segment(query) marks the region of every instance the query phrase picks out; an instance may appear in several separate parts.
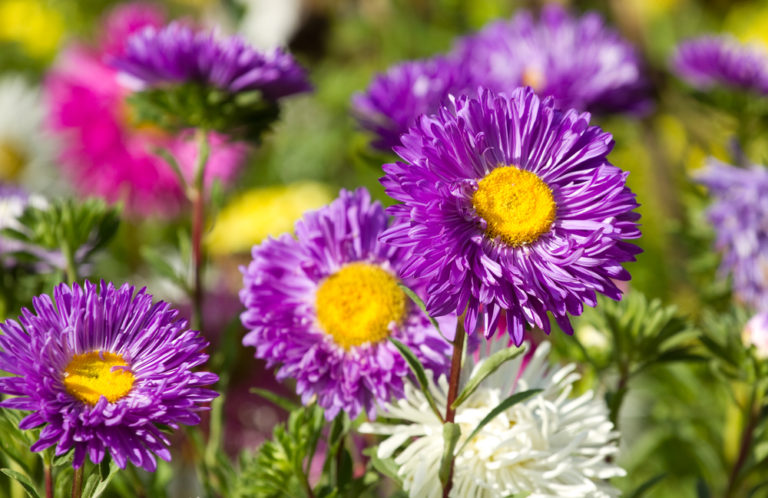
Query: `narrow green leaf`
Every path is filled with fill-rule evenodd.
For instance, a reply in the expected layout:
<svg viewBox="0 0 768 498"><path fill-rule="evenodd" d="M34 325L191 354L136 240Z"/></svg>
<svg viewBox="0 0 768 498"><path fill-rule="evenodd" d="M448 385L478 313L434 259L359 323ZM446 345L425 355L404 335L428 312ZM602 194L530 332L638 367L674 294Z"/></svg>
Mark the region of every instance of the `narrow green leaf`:
<svg viewBox="0 0 768 498"><path fill-rule="evenodd" d="M652 478L645 482L632 492L627 498L640 498L644 496L647 492L657 484L663 480L667 475L666 473L662 473Z"/></svg>
<svg viewBox="0 0 768 498"><path fill-rule="evenodd" d="M498 370L504 363L513 359L525 352L525 347L521 348L509 348L496 352L485 360L479 367L477 372L468 382L451 406L455 409L468 399L471 395L480 385L486 378Z"/></svg>
<svg viewBox="0 0 768 498"><path fill-rule="evenodd" d="M460 426L457 423L447 422L443 426L443 452L438 475L442 486L445 487L448 481L453 460L454 460L454 452L459 438L461 434Z"/></svg>
<svg viewBox="0 0 768 498"><path fill-rule="evenodd" d="M451 342L444 336L440 328L438 323L427 311L425 303L423 301L413 290L401 283L398 283L399 286L412 301L422 310L429 320L434 327L438 332L447 342Z"/></svg>
<svg viewBox="0 0 768 498"><path fill-rule="evenodd" d="M369 453L365 452L370 458L370 462L374 469L380 473L388 477L397 483L402 487L402 481L398 474L398 468L393 458L387 458L383 459L378 456L377 448L371 448L374 450Z"/></svg>
<svg viewBox="0 0 768 498"><path fill-rule="evenodd" d="M264 389L258 388L251 388L250 392L264 398L283 409L289 412L292 412L301 408L299 404L280 396L270 391Z"/></svg>
<svg viewBox="0 0 768 498"><path fill-rule="evenodd" d="M30 497L39 498L41 497L35 485L32 481L29 476L23 473L7 468L2 468L0 471L15 480L20 483Z"/></svg>
<svg viewBox="0 0 768 498"><path fill-rule="evenodd" d="M542 391L542 389L532 389L511 395L494 408L478 425L466 439L457 453L461 453L466 445L479 433L481 429L501 413L518 403Z"/></svg>
<svg viewBox="0 0 768 498"><path fill-rule="evenodd" d="M410 367L419 383L420 387L434 413L435 413L442 422L443 418L434 400L430 391L426 373L422 365L418 359L408 347L395 339L390 337L389 340L393 343Z"/></svg>

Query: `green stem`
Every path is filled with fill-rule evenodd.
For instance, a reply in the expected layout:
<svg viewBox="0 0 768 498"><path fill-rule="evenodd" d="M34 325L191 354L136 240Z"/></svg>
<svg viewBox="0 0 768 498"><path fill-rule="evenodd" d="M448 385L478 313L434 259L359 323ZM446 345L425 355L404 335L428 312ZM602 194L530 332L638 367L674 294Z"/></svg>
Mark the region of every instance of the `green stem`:
<svg viewBox="0 0 768 498"><path fill-rule="evenodd" d="M190 193L190 200L192 204L192 251L194 274L194 280L192 292L193 315L192 320L193 328L200 330L203 326L203 301L204 291L203 286L204 260L203 245L202 241L205 228L205 207L206 197L204 180L206 167L210 152L207 131L203 129L197 129L195 139L198 145L198 154L195 172L194 183Z"/></svg>
<svg viewBox="0 0 768 498"><path fill-rule="evenodd" d="M753 387L748 408L746 424L743 431L740 446L739 453L730 474L725 497L733 497L737 496L739 476L749 454L755 430L759 422L760 408L759 403L756 403L756 388Z"/></svg>
<svg viewBox="0 0 768 498"><path fill-rule="evenodd" d="M78 276L77 265L75 259L75 253L67 242L63 242L62 250L65 260L66 268L65 266L66 276L69 284L72 284L78 281Z"/></svg>
<svg viewBox="0 0 768 498"><path fill-rule="evenodd" d="M53 483L51 465L49 462L44 462L44 472L45 492L46 498L53 498Z"/></svg>
<svg viewBox="0 0 768 498"><path fill-rule="evenodd" d="M462 318L459 318L459 324L457 328L453 342L453 350L449 380L449 388L447 396L447 400L445 422L454 422L455 414L455 410L452 406L458 394L464 343L466 333L461 325ZM448 477L443 489L443 498L448 498L452 489L454 468L454 459L451 458Z"/></svg>
<svg viewBox="0 0 768 498"><path fill-rule="evenodd" d="M84 461L82 465L74 471L72 490L71 498L81 498L82 488L83 475L85 463Z"/></svg>

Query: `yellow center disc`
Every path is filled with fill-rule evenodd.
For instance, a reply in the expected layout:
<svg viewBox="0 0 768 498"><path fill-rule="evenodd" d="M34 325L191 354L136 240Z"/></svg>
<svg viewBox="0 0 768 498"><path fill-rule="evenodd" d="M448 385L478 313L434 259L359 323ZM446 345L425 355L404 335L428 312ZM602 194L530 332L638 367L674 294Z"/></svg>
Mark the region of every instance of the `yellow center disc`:
<svg viewBox="0 0 768 498"><path fill-rule="evenodd" d="M64 372L63 382L68 393L87 404L95 405L102 396L106 397L109 402L113 403L127 395L133 386L134 374L127 368L128 364L121 355L108 352L91 351L87 353L74 355Z"/></svg>
<svg viewBox="0 0 768 498"><path fill-rule="evenodd" d="M473 194L472 202L477 214L487 222L487 235L492 238L500 237L507 245L516 247L532 243L549 230L556 217L556 204L551 189L534 173L511 166L501 166L494 169L478 182L478 190Z"/></svg>
<svg viewBox="0 0 768 498"><path fill-rule="evenodd" d="M349 264L323 281L317 290L316 301L317 317L322 330L332 336L337 344L346 349L368 343L373 343L386 339L390 332L390 323L401 323L406 313L407 297L399 286L396 278L381 267L366 263L358 262Z"/></svg>

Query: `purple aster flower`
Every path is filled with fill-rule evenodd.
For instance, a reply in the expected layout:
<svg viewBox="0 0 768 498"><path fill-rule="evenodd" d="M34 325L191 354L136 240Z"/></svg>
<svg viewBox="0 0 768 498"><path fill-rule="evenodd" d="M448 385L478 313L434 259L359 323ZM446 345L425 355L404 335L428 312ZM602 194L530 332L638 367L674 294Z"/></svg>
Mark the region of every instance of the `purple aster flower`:
<svg viewBox="0 0 768 498"><path fill-rule="evenodd" d="M453 59L442 57L432 59L406 62L392 67L383 74L378 75L364 93L355 94L352 101L353 111L363 128L373 132L379 137L371 145L381 150L389 151L393 147L400 144L400 138L415 121L419 115L435 113L441 104L445 103L450 94L468 93L470 86L465 72Z"/></svg>
<svg viewBox="0 0 768 498"><path fill-rule="evenodd" d="M20 421L19 427L24 430L44 426L31 450L38 451L56 445L56 456L74 450L73 467L80 468L87 454L94 463L101 462L108 450L118 467L125 468L128 460L150 472L156 469L156 455L165 460L170 460L169 441L162 428L198 424L200 419L196 412L207 409L200 404L210 402L218 393L203 387L217 382L218 377L211 373L190 371L206 361L208 356L202 351L208 344L197 332L188 330L186 321L178 320L178 313L163 302L153 303L152 296L143 289L134 295L134 288L126 284L117 290L111 283L98 286L85 281L85 286L60 284L55 288L53 300L46 294L33 299L34 313L24 308L18 321L8 320L0 325L0 369L13 375L0 378L0 392L13 396L1 402L0 406L33 412Z"/></svg>
<svg viewBox="0 0 768 498"><path fill-rule="evenodd" d="M376 403L403 396L403 379L410 370L395 347L386 338L392 337L406 344L427 368L435 372L444 372L451 346L441 337L418 307L412 304L398 284L402 282L419 293L417 281L399 278L400 270L408 260L409 251L382 244L377 238L390 222L379 202L372 203L368 192L362 188L352 192L342 190L339 197L328 206L307 214L296 225L296 238L286 234L277 239L270 239L253 248L253 261L244 270L244 286L239 295L246 309L240 318L249 331L243 339L243 345L256 347L255 357L267 360L269 368L280 363L277 379L293 378L303 403L307 404L315 398L330 420L342 409L353 419L363 410L374 418ZM448 316L441 326L444 331L452 331L457 319Z"/></svg>
<svg viewBox="0 0 768 498"><path fill-rule="evenodd" d="M507 97L482 89L479 98L459 97L451 107L443 107L437 115L421 118L394 150L405 161L383 165L386 175L381 181L390 196L404 203L388 208L402 222L390 228L382 235L382 241L414 251L403 269L403 276L427 279L427 309L434 316L465 312L465 330L474 332L480 315L484 314L486 335L493 335L502 311L506 311L506 327L516 344L522 344L525 323L550 332L548 311L566 333L573 333L567 314L580 315L584 304L595 306L597 291L618 300L622 293L612 280L628 280L630 276L620 263L634 260L640 249L624 240L640 237L635 197L625 184L627 173L611 164L606 157L614 145L610 134L589 124L590 114L556 110L553 98L540 99L530 88L518 88Z"/></svg>
<svg viewBox="0 0 768 498"><path fill-rule="evenodd" d="M760 166L753 166L747 169L738 168L710 158L706 168L696 175L698 181L708 187L715 201L708 210L708 218L714 226L716 234L716 246L723 254L720 270L722 277L732 273L734 291L741 300L761 311L768 312L768 171Z"/></svg>
<svg viewBox="0 0 768 498"><path fill-rule="evenodd" d="M708 36L685 41L678 46L671 63L674 71L685 81L696 88L705 89L720 85L755 91L764 94L768 94L768 54L763 48L756 45L744 45L730 37L724 36L718 37Z"/></svg>
<svg viewBox="0 0 768 498"><path fill-rule="evenodd" d="M606 27L598 13L588 13L579 18L574 18L560 6L550 5L544 8L537 22L529 11L522 11L511 20L492 23L477 33L459 41L455 50L462 68L472 76L475 84L499 93L509 93L519 86L531 86L539 95L555 97L558 107L594 112L645 111L650 104L648 97L648 83L643 76L640 58L634 47L613 30Z"/></svg>
<svg viewBox="0 0 768 498"><path fill-rule="evenodd" d="M221 39L211 32L199 32L181 23L172 23L160 29L148 26L128 39L123 54L115 57L111 62L119 70L137 79L147 86L193 82L211 86L232 93L259 90L267 100L274 100L294 94L311 90L304 71L289 54L279 48L267 51L259 51L237 36Z"/></svg>

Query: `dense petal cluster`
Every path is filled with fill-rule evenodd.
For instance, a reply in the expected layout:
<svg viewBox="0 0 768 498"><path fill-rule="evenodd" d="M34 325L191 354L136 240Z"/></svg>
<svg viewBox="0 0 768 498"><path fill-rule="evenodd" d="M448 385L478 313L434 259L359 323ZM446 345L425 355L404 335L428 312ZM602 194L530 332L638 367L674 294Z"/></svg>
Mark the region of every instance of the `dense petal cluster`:
<svg viewBox="0 0 768 498"><path fill-rule="evenodd" d="M588 13L578 18L572 16L560 6L551 3L543 9L537 21L529 11L522 11L511 20L492 23L477 33L466 37L458 42L456 52L459 63L473 78L474 84L499 92L509 93L518 86L531 86L541 96L553 96L559 107L594 112L644 111L649 105L648 83L644 77L640 57L636 49L614 30L607 27L598 13Z"/></svg>
<svg viewBox="0 0 768 498"><path fill-rule="evenodd" d="M576 19L560 6L547 5L537 20L529 11L522 11L512 19L493 23L476 33L458 40L452 53L427 60L407 62L393 67L375 79L364 93L356 95L353 100L353 111L361 125L378 136L374 146L385 151L400 143L399 138L420 114L433 114L452 95L475 94L478 87L488 88L498 93L509 93L519 86L529 86L542 96L553 96L559 107L594 112L642 112L650 106L648 81L643 76L643 69L638 52L614 30L607 28L598 14L592 12Z"/></svg>
<svg viewBox="0 0 768 498"><path fill-rule="evenodd" d="M377 137L372 145L381 150L389 150L400 143L400 138L415 121L419 115L435 113L440 106L447 102L449 95L467 93L471 87L465 72L454 59L446 57L439 57L432 59L406 62L392 67L384 73L377 76L364 93L355 94L352 101L353 111L362 127L374 133Z"/></svg>
<svg viewBox="0 0 768 498"><path fill-rule="evenodd" d="M275 100L286 96L309 91L311 87L302 68L291 55L279 48L259 52L238 36L220 39L212 32L199 32L188 26L175 22L161 28L149 25L128 40L123 53L112 59L113 66L149 86L154 86L170 83L200 83L233 93L258 90L266 99Z"/></svg>
<svg viewBox="0 0 768 498"><path fill-rule="evenodd" d="M522 356L504 365L456 410L455 419L462 431L456 448L461 448L467 437L494 408L511 394L538 388L542 391L502 412L484 427L455 457L452 497L498 498L525 493L532 498L585 497L607 498L620 493L604 479L625 475L624 471L612 461L618 452L616 441L618 435L613 429L605 403L591 391L570 399L574 382L579 378L575 364L549 369L547 359L549 344L545 342L539 346L526 365ZM403 421L395 424L367 423L359 427L361 432L389 436L378 445L379 458L393 457L406 490L411 497L438 498L443 495L438 473L443 451L443 423L432 411L423 392L409 382L405 390L405 397L382 408L385 417ZM430 378L430 391L440 410L445 410L448 383L443 375L435 384Z"/></svg>
<svg viewBox="0 0 768 498"><path fill-rule="evenodd" d="M697 174L697 180L709 188L714 201L708 210L708 218L714 226L716 234L716 247L723 255L720 270L722 277L732 274L734 291L741 300L760 311L768 311L768 170L756 165L749 168L738 168L710 158L708 166Z"/></svg>
<svg viewBox="0 0 768 498"><path fill-rule="evenodd" d="M480 313L486 314L485 333L492 334L504 309L510 335L520 345L526 323L549 332L549 311L567 334L573 332L567 314L580 315L584 304L595 306L597 291L617 300L622 295L613 280L628 280L630 276L620 263L632 261L640 249L624 240L640 237L635 197L626 185L627 173L611 164L606 157L614 144L610 134L589 123L589 114L556 110L553 98L541 99L529 88L521 88L504 97L482 89L479 98L460 97L451 108L443 107L437 115L421 118L394 150L404 161L384 165L386 176L381 180L389 196L403 203L388 208L402 222L385 231L382 241L414 251L402 274L427 280L427 308L432 316L466 312L465 329L474 332Z"/></svg>
<svg viewBox="0 0 768 498"><path fill-rule="evenodd" d="M74 46L64 51L47 78L46 89L49 111L48 122L52 129L63 138L60 159L61 166L79 192L101 197L111 202L123 201L130 215L155 215L174 216L184 207L185 194L176 175L168 164L154 152L156 148L163 148L173 154L188 181L193 179L197 151L190 132L173 136L153 127L135 121L125 101L128 91L119 83L119 73L103 62L103 58L114 52L136 30L156 22L163 17L148 6L139 4L119 7L105 22L114 30L105 34L103 50L97 51L81 46ZM209 185L217 178L226 184L232 181L246 153L245 146L228 143L221 135L211 134L211 153L206 169L206 181Z"/></svg>
<svg viewBox="0 0 768 498"><path fill-rule="evenodd" d="M409 302L397 285L401 268L407 261L408 251L379 243L378 237L389 224L389 220L379 202L372 203L367 190L359 189L354 192L341 191L339 198L326 207L308 214L296 224L296 239L287 233L276 239L269 239L253 249L253 261L244 270L244 286L239 295L246 309L240 317L249 331L242 341L245 346L254 346L256 357L267 360L269 366L279 365L278 379L295 378L297 391L305 404L316 398L318 404L326 410L326 418L331 419L342 409L353 419L363 410L374 417L376 403L402 396L403 380L410 370L397 350L385 337L392 337L408 345L428 368L442 373L451 347L438 333L418 307ZM457 320L450 318L442 322L442 330L451 332ZM417 282L404 278L403 283L418 290Z"/></svg>
<svg viewBox="0 0 768 498"><path fill-rule="evenodd" d="M0 403L4 407L32 412L21 421L19 427L24 430L42 426L39 438L31 447L32 451L39 451L54 445L58 456L74 450L73 467L81 467L87 454L93 463L101 462L107 451L122 469L128 461L149 471L156 469L156 456L170 460L169 442L163 428L177 428L179 424L194 425L200 422L198 414L218 393L204 387L218 381L216 374L191 371L209 358L203 351L207 344L197 331L191 331L175 310L163 302L154 303L151 295L126 284L119 288L103 283L99 287L86 281L85 286L61 284L55 288L53 298L43 294L33 300L34 312L24 309L18 321L10 320L0 324L0 369L13 375L0 379L0 392L11 396Z"/></svg>
<svg viewBox="0 0 768 498"><path fill-rule="evenodd" d="M760 45L745 45L730 37L706 36L685 41L678 46L671 65L678 76L694 87L701 89L709 89L716 86L723 86L753 91L762 94L768 94L768 52Z"/></svg>

